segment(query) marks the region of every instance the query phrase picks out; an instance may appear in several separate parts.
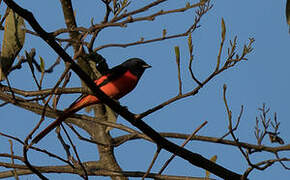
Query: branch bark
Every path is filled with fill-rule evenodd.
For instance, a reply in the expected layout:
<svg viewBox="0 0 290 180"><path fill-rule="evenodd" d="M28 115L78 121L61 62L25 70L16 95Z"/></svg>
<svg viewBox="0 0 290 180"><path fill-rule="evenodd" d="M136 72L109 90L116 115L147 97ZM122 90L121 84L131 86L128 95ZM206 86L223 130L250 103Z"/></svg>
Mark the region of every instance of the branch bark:
<svg viewBox="0 0 290 180"><path fill-rule="evenodd" d="M119 177L123 176L128 177L143 177L145 173L144 172L130 171L120 171L122 172L106 170L102 165L102 164L94 161L90 161L88 162L84 162L83 165L89 170L88 173L89 176L102 176ZM82 173L82 169L80 168L73 168L69 166L40 166L35 168L41 172L44 173L58 173L77 174ZM184 176L165 175L161 175L154 173L150 173L146 176L149 178L152 178L160 180L182 180L186 179L189 180L203 180L204 178ZM5 167L8 168L18 168L17 173L19 176L32 174L32 173L26 166L17 164L13 165L9 163L4 163L0 162L0 165ZM14 175L12 171L2 171L4 172L0 172L0 178L6 178L13 177Z"/></svg>

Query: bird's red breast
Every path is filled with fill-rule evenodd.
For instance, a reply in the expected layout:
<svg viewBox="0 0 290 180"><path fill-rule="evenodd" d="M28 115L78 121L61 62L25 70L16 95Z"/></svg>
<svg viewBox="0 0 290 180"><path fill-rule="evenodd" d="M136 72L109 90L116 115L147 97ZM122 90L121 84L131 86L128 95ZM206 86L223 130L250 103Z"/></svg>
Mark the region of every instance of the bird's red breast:
<svg viewBox="0 0 290 180"><path fill-rule="evenodd" d="M114 80L109 82L99 88L106 94L106 95L114 99L118 99L124 96L134 89L138 82L138 77L130 72L128 69L123 75L118 78ZM68 111L75 112L87 106L94 104L100 103L100 100L96 97L92 95L87 95L72 105L68 110ZM101 84L106 80L108 79L109 74L103 76L96 80L95 81L95 82L97 86Z"/></svg>

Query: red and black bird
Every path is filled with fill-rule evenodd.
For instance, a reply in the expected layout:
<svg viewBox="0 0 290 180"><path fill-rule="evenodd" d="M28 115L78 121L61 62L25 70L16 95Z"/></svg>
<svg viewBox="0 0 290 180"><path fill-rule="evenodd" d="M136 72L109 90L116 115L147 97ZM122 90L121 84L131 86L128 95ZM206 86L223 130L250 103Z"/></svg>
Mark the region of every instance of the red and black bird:
<svg viewBox="0 0 290 180"><path fill-rule="evenodd" d="M152 67L141 59L137 58L133 58L129 59L121 64L110 69L106 74L102 76L98 79L94 81L97 86L108 96L114 99L118 99L124 96L133 90L136 86L139 80L146 69ZM89 106L94 104L101 103L97 96L90 95L85 95L80 98L70 105L70 107L66 109L62 115L60 116L46 128L42 131L32 140L32 144L35 144L57 126L61 124L66 118L85 107Z"/></svg>

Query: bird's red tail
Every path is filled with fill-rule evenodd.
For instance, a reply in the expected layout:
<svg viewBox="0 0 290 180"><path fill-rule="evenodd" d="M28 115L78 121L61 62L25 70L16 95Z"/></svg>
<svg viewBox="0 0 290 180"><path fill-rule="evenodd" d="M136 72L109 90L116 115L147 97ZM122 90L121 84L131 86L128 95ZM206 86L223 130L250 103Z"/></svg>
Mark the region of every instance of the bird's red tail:
<svg viewBox="0 0 290 180"><path fill-rule="evenodd" d="M99 100L95 97L90 95L83 97L75 101L69 108L64 111L62 115L61 115L53 122L46 128L38 134L36 136L32 141L32 144L36 144L37 143L45 136L56 127L62 123L67 118L71 115L83 108L89 105L96 103L98 103Z"/></svg>
<svg viewBox="0 0 290 180"><path fill-rule="evenodd" d="M60 116L53 122L47 127L38 134L37 134L35 138L33 139L31 144L35 144L37 143L45 136L56 127L61 124L64 120L72 114L71 112L63 112L65 113Z"/></svg>

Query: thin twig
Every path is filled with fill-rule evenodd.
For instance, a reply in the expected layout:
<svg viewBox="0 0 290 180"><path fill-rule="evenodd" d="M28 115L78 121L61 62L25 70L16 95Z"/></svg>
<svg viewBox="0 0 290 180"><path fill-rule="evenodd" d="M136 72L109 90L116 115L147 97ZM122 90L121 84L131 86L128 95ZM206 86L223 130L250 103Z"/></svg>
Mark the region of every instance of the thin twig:
<svg viewBox="0 0 290 180"><path fill-rule="evenodd" d="M66 74L63 84L61 88L64 89L69 82L71 75L70 71L69 73ZM60 95L54 97L53 102L53 108L56 109L57 107L57 105L62 94L58 94Z"/></svg>
<svg viewBox="0 0 290 180"><path fill-rule="evenodd" d="M107 146L107 147L111 145L107 144L106 144L92 140L84 137L80 135L77 131L71 124L67 123L66 122L67 127L68 125L70 129L76 134L79 139L84 141L96 144L96 145Z"/></svg>
<svg viewBox="0 0 290 180"><path fill-rule="evenodd" d="M272 165L276 162L288 161L289 163L290 159L290 158L284 158L280 159L273 159L265 160L255 164L255 166L252 166L247 169L244 173L243 176L244 177L246 178L252 170L253 171L256 167L260 167L259 171L260 170L264 170ZM263 165L265 166L262 166Z"/></svg>
<svg viewBox="0 0 290 180"><path fill-rule="evenodd" d="M254 168L261 170L263 169L263 167L259 167L258 165L252 163L250 159L249 154L247 153L243 150L241 145L238 139L235 135L233 130L232 121L232 113L229 108L226 97L226 89L227 89L226 85L224 85L223 90L223 94L224 102L228 116L229 125L228 128L231 135L235 142L236 142L237 146L241 153L244 157L246 160L248 164L249 165Z"/></svg>
<svg viewBox="0 0 290 180"><path fill-rule="evenodd" d="M83 171L84 173L84 175L79 174L81 175L80 176L84 178L86 180L88 180L88 173L86 169L82 163L78 154L77 150L68 133L64 127L62 123L61 126L65 133L67 138L68 138L68 139L70 143L77 158L78 162L78 163Z"/></svg>
<svg viewBox="0 0 290 180"><path fill-rule="evenodd" d="M290 167L288 167L284 164L282 160L281 161L280 159L286 159L284 158L280 158L278 153L274 153L277 159L278 160L279 159L280 161L278 161L280 163L284 169L289 170L290 170ZM287 160L290 161L290 159Z"/></svg>
<svg viewBox="0 0 290 180"><path fill-rule="evenodd" d="M236 129L238 128L240 121L241 117L242 117L244 107L243 109L243 105L241 105L241 108L240 113L237 119L237 121L235 125L232 129L232 131L238 130ZM229 130L228 132L223 135L220 139L223 139L231 133Z"/></svg>
<svg viewBox="0 0 290 180"><path fill-rule="evenodd" d="M9 90L11 93L13 99L13 103L17 102L16 101L15 94L12 90L12 88L8 77L6 77L6 80Z"/></svg>
<svg viewBox="0 0 290 180"><path fill-rule="evenodd" d="M142 180L143 180L147 177L151 170L154 164L155 163L158 156L161 150L161 148L157 146L157 149L149 166L146 172L142 178Z"/></svg>
<svg viewBox="0 0 290 180"><path fill-rule="evenodd" d="M168 39L173 39L175 38L187 36L188 34L193 32L196 29L200 27L198 24L200 21L203 15L207 13L212 7L210 4L206 4L208 5L201 6L201 8L195 13L197 14L194 20L194 22L185 32L177 34L167 36L163 36L159 38L155 38L147 40L145 40L141 39L141 40L129 43L115 44L114 43L110 44L106 44L98 47L94 49L94 52L96 52L102 49L109 47L121 47L125 48L126 47L144 44L161 41ZM126 24L127 20L126 21L114 24L114 25L123 26ZM158 13L161 14L166 13L162 11ZM139 19L135 19L131 21L136 21ZM151 18L152 20L152 17L148 18L150 19ZM200 4L199 2L198 4ZM196 7L195 5L194 7Z"/></svg>
<svg viewBox="0 0 290 180"><path fill-rule="evenodd" d="M40 121L37 124L34 128L29 134L27 137L30 139L30 138L34 133L40 126L44 120L46 108L51 98L53 97L52 95L52 93L46 101L43 107L44 107L42 112ZM58 88L59 85L63 80L66 76L66 75L69 71L70 70L70 66L69 65L67 66L66 67L64 71L57 82L56 83L53 88L53 91Z"/></svg>
<svg viewBox="0 0 290 180"><path fill-rule="evenodd" d="M175 46L174 49L175 49L175 53L176 59L177 68L178 74L177 72L178 78L179 87L179 91L178 95L182 95L182 83L180 69L180 51L178 46Z"/></svg>
<svg viewBox="0 0 290 180"><path fill-rule="evenodd" d="M48 103L52 97L52 95L51 94L45 103L44 108L45 109L43 109L40 121L38 123L30 133L29 133L24 142L23 151L23 155L25 160L24 162L36 175L42 179L48 179L40 173L37 169L32 166L28 159L27 154L28 151L31 145L28 145L28 140L32 137L33 133L37 130L43 121L45 116L46 106L47 108ZM69 67L66 67L65 71L64 72L56 84L53 89L56 89L59 85L65 76L68 71L69 71Z"/></svg>
<svg viewBox="0 0 290 180"><path fill-rule="evenodd" d="M12 140L9 139L10 146L11 156L11 162L13 166L14 164L14 157L13 144ZM13 170L14 176L16 180L20 180L19 179L17 172L15 168L13 168Z"/></svg>
<svg viewBox="0 0 290 180"><path fill-rule="evenodd" d="M221 30L222 28L221 35L222 39L221 41L219 50L217 58L217 62L215 71L218 71L219 69L220 64L221 56L222 51L225 39L226 28L225 25L223 18L222 17L222 21L221 25L222 23L222 27Z"/></svg>
<svg viewBox="0 0 290 180"><path fill-rule="evenodd" d="M192 134L188 137L180 147L184 147L193 137L193 135L194 137L196 133L207 124L207 121L206 121L202 123L199 127L194 130ZM169 164L174 158L176 156L174 153L164 164L158 173L158 174L162 174L162 173Z"/></svg>
<svg viewBox="0 0 290 180"><path fill-rule="evenodd" d="M188 68L192 78L198 85L202 87L203 85L195 76L192 69L193 55L193 49L192 40L191 33L189 33L188 38L188 43L189 53L190 57L189 64Z"/></svg>
<svg viewBox="0 0 290 180"><path fill-rule="evenodd" d="M68 161L72 160L72 156L70 152L70 146L67 144L65 142L63 138L60 133L60 128L61 127L57 126L55 132L56 130L57 137L61 144L66 154Z"/></svg>

